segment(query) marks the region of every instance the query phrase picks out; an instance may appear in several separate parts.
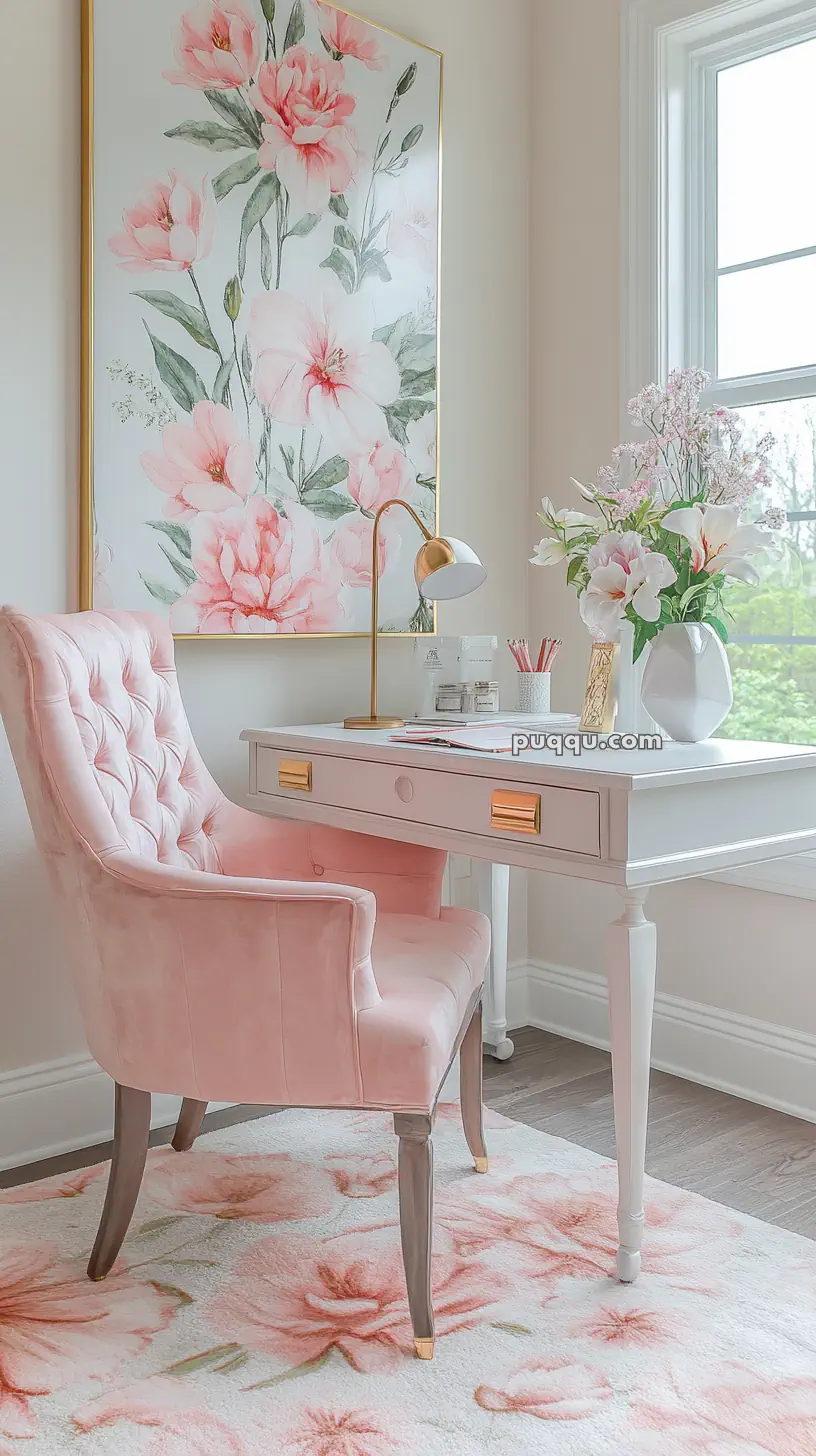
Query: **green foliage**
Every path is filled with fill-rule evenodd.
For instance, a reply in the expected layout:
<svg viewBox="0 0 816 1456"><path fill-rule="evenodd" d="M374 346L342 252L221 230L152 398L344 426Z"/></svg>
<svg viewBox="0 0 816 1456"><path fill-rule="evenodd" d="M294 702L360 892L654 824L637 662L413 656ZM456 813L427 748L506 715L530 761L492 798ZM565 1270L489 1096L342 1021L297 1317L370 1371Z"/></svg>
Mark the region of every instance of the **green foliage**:
<svg viewBox="0 0 816 1456"><path fill-rule="evenodd" d="M816 701L812 687L794 677L783 667L773 667L774 656L781 650L769 646L762 649L770 659L764 667L743 667L738 665L743 648L732 648L734 691L734 708L717 736L728 739L794 743L816 745ZM816 649L791 649L797 653L816 653ZM816 661L812 659L814 672Z"/></svg>
<svg viewBox="0 0 816 1456"><path fill-rule="evenodd" d="M218 345L203 311L186 303L173 293L164 291L136 291L135 295L148 303L165 316L179 323L198 345L218 353Z"/></svg>

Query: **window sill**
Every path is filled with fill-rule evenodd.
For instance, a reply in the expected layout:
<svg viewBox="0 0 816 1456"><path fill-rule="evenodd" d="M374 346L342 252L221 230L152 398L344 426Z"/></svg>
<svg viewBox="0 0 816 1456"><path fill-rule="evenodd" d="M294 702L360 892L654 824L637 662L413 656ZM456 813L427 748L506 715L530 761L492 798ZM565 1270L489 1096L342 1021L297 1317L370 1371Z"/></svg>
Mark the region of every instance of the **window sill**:
<svg viewBox="0 0 816 1456"><path fill-rule="evenodd" d="M775 860L711 876L711 880L784 896L808 900L816 900L816 853L787 859Z"/></svg>

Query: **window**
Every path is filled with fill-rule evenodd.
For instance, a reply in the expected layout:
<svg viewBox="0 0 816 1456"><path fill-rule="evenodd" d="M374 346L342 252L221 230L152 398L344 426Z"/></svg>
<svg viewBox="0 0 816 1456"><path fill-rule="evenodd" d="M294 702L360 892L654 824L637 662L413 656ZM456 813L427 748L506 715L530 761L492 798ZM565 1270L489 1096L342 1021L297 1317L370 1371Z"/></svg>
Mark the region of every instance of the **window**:
<svg viewBox="0 0 816 1456"><path fill-rule="evenodd" d="M729 590L735 706L722 735L816 745L816 166L816 0L626 0L627 60L623 84L629 107L624 119L624 397L678 365L705 367L713 379L711 398L741 411L748 436L774 435L773 485L755 511L773 503L788 511L785 558L765 572L761 587ZM816 856L753 871L743 882L816 899Z"/></svg>

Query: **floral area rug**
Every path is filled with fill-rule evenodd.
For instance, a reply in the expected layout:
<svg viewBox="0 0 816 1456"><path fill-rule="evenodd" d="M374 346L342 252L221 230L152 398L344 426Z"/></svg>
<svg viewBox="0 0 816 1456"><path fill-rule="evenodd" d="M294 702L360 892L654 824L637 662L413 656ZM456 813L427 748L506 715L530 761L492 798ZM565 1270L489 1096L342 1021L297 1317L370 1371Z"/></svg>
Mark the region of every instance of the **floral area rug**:
<svg viewBox="0 0 816 1456"><path fill-rule="evenodd" d="M290 1112L206 1136L191 1153L152 1152L136 1216L118 1266L105 1283L91 1284L83 1274L104 1194L105 1165L0 1194L0 1454L6 1456L363 1456L472 1456L701 1456L812 1456L816 1449L816 1244L657 1182L649 1185L644 1275L629 1289L614 1282L615 1175L613 1166L590 1152L489 1113L490 1175L473 1173L455 1107L443 1107L435 1133L437 1188L434 1267L437 1346L433 1363L413 1358L397 1225L395 1139L383 1114Z"/></svg>

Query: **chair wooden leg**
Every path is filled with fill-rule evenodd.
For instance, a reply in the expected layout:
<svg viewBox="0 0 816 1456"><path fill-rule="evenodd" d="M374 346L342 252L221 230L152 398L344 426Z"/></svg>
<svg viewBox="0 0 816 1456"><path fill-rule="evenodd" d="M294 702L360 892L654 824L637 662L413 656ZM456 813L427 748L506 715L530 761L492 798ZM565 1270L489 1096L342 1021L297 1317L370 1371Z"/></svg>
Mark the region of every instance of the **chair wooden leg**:
<svg viewBox="0 0 816 1456"><path fill-rule="evenodd" d="M116 1260L129 1227L139 1192L147 1154L150 1128L151 1093L115 1085L115 1121L113 1153L105 1201L96 1239L87 1269L88 1277L96 1281L104 1279Z"/></svg>
<svg viewBox="0 0 816 1456"><path fill-rule="evenodd" d="M434 1351L434 1328L431 1287L431 1261L433 1194L433 1154L431 1138L432 1120L430 1116L411 1114L395 1114L394 1125L399 1141L399 1199L401 1238L406 1281L416 1352L420 1359L432 1359Z"/></svg>
<svg viewBox="0 0 816 1456"><path fill-rule="evenodd" d="M478 1173L488 1173L488 1160L483 1129L483 1106L482 1095L483 1073L482 1010L479 1005L474 1013L460 1049L460 1101L462 1118L466 1140L474 1159L474 1165Z"/></svg>
<svg viewBox="0 0 816 1456"><path fill-rule="evenodd" d="M200 1131L208 1103L184 1097L172 1143L173 1149L178 1152L183 1152L191 1149Z"/></svg>

